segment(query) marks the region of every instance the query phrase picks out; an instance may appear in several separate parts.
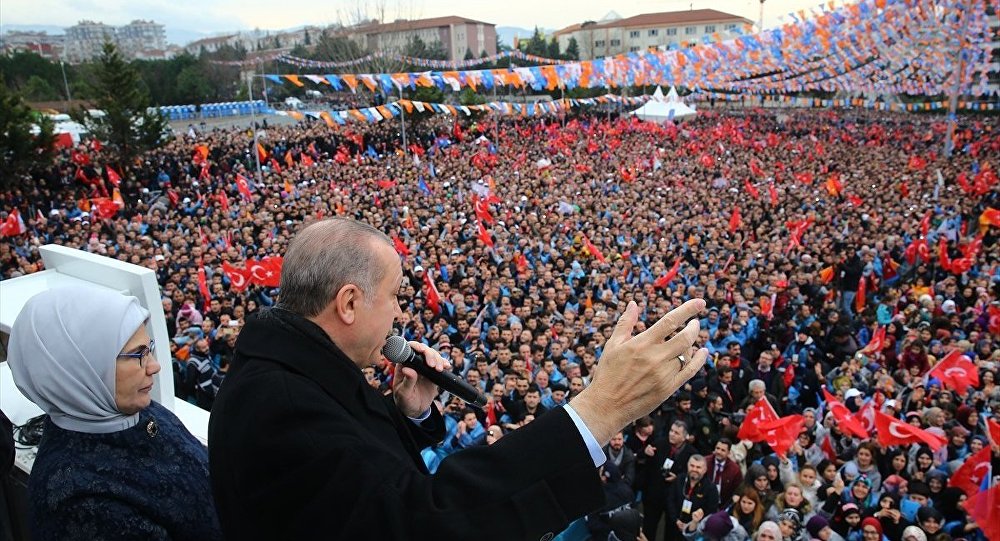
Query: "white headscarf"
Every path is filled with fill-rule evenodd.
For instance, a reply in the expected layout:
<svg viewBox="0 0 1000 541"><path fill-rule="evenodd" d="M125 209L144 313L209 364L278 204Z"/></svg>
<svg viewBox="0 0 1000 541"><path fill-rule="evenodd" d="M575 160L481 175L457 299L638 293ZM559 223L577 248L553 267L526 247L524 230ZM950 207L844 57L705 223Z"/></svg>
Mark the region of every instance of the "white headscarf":
<svg viewBox="0 0 1000 541"><path fill-rule="evenodd" d="M149 317L149 312L140 306L138 299L109 290L86 286L53 288L29 299L13 324L9 343L8 360L17 388L48 414L56 425L67 430L89 433L108 433L128 429L138 422L138 414L126 415L118 410L115 398L117 356L130 338Z"/></svg>

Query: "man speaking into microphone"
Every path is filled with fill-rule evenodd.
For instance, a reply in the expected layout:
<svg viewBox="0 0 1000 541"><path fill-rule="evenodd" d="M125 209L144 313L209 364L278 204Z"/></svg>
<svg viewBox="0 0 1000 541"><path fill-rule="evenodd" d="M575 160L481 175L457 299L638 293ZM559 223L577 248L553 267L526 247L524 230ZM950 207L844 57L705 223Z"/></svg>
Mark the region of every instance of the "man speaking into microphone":
<svg viewBox="0 0 1000 541"><path fill-rule="evenodd" d="M571 521L603 506L603 489L596 469L606 458L601 448L628 423L652 411L701 368L708 352L688 353L700 330L694 317L705 307L701 299L689 301L638 335L632 336L639 308L630 302L608 339L594 381L568 405L556 408L490 446L469 448L444 459L434 476L427 473L418 451L444 438L444 419L432 405L438 386L405 363L397 370L391 397L384 397L365 383L361 369L377 363L400 310L397 296L403 277L399 258L387 236L366 224L336 217L310 225L297 234L284 257L279 305L248 321L237 341L234 360L213 407L209 427L210 475L224 536L230 539L540 539L563 530ZM449 365L437 352L412 341L413 359L441 372Z"/></svg>

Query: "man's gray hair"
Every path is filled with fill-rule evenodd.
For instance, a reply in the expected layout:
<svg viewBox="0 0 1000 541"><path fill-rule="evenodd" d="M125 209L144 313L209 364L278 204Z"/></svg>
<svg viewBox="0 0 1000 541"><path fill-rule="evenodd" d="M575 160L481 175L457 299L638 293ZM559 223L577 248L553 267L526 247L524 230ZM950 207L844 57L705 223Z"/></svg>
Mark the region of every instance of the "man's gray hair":
<svg viewBox="0 0 1000 541"><path fill-rule="evenodd" d="M748 389L752 391L752 390L757 389L766 390L766 385L764 381L759 379L754 379L749 382Z"/></svg>
<svg viewBox="0 0 1000 541"><path fill-rule="evenodd" d="M353 284L362 291L366 302L369 306L375 294L376 285L385 277L387 270L381 263L375 250L375 242L383 242L392 247L391 240L382 232L367 224L349 219L336 217L311 224L294 237L284 257L280 286L280 303L282 307L307 317L314 317L321 313L346 285Z"/></svg>
<svg viewBox="0 0 1000 541"><path fill-rule="evenodd" d="M704 463L707 462L706 457L700 454L693 454L689 457L688 464L700 462Z"/></svg>

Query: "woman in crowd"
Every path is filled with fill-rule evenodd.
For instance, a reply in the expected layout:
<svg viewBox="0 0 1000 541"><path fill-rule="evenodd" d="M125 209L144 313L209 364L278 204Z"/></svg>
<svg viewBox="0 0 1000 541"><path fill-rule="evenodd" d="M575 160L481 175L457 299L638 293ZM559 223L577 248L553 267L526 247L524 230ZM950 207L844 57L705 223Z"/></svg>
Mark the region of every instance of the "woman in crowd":
<svg viewBox="0 0 1000 541"><path fill-rule="evenodd" d="M872 441L866 441L859 445L855 455L854 459L845 464L845 468L850 467L852 464L856 469L859 475L865 476L869 480L871 489L876 492L880 490L882 477L878 469L876 458L879 454L879 449L877 444Z"/></svg>
<svg viewBox="0 0 1000 541"><path fill-rule="evenodd" d="M750 532L755 532L763 521L765 511L757 491L751 486L744 485L739 489L734 497L734 502L731 506L730 514L738 521L745 531Z"/></svg>
<svg viewBox="0 0 1000 541"><path fill-rule="evenodd" d="M784 491L778 495L774 503L769 509L765 516L767 520L771 520L777 522L780 515L788 509L793 509L798 513L799 519L799 525L803 525L814 514L812 506L805 496L802 486L796 482L786 484Z"/></svg>
<svg viewBox="0 0 1000 541"><path fill-rule="evenodd" d="M29 482L29 520L35 541L114 539L201 540L222 539L209 485L207 451L170 411L150 399L154 376L160 369L147 328L149 314L134 297L95 287L67 287L48 290L29 299L12 326L8 359L17 387L48 415Z"/></svg>

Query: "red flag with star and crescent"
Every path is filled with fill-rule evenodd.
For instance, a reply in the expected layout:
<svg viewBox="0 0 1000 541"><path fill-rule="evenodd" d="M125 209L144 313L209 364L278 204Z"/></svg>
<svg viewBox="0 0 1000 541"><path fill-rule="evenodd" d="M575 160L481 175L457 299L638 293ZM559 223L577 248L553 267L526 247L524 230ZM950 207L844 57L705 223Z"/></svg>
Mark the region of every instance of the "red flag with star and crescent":
<svg viewBox="0 0 1000 541"><path fill-rule="evenodd" d="M914 443L927 445L931 450L935 452L947 443L945 439L898 419L876 411L875 416L878 443L884 447L899 445L906 445Z"/></svg>
<svg viewBox="0 0 1000 541"><path fill-rule="evenodd" d="M846 406L839 401L824 387L823 392L827 409L832 412L837 422L838 428L845 434L862 439L868 439L870 436L862 423L858 420L852 417Z"/></svg>
<svg viewBox="0 0 1000 541"><path fill-rule="evenodd" d="M932 368L928 375L941 381L944 386L954 390L961 395L965 395L970 387L978 387L979 383L978 369L974 363L964 356L957 349L949 352Z"/></svg>

